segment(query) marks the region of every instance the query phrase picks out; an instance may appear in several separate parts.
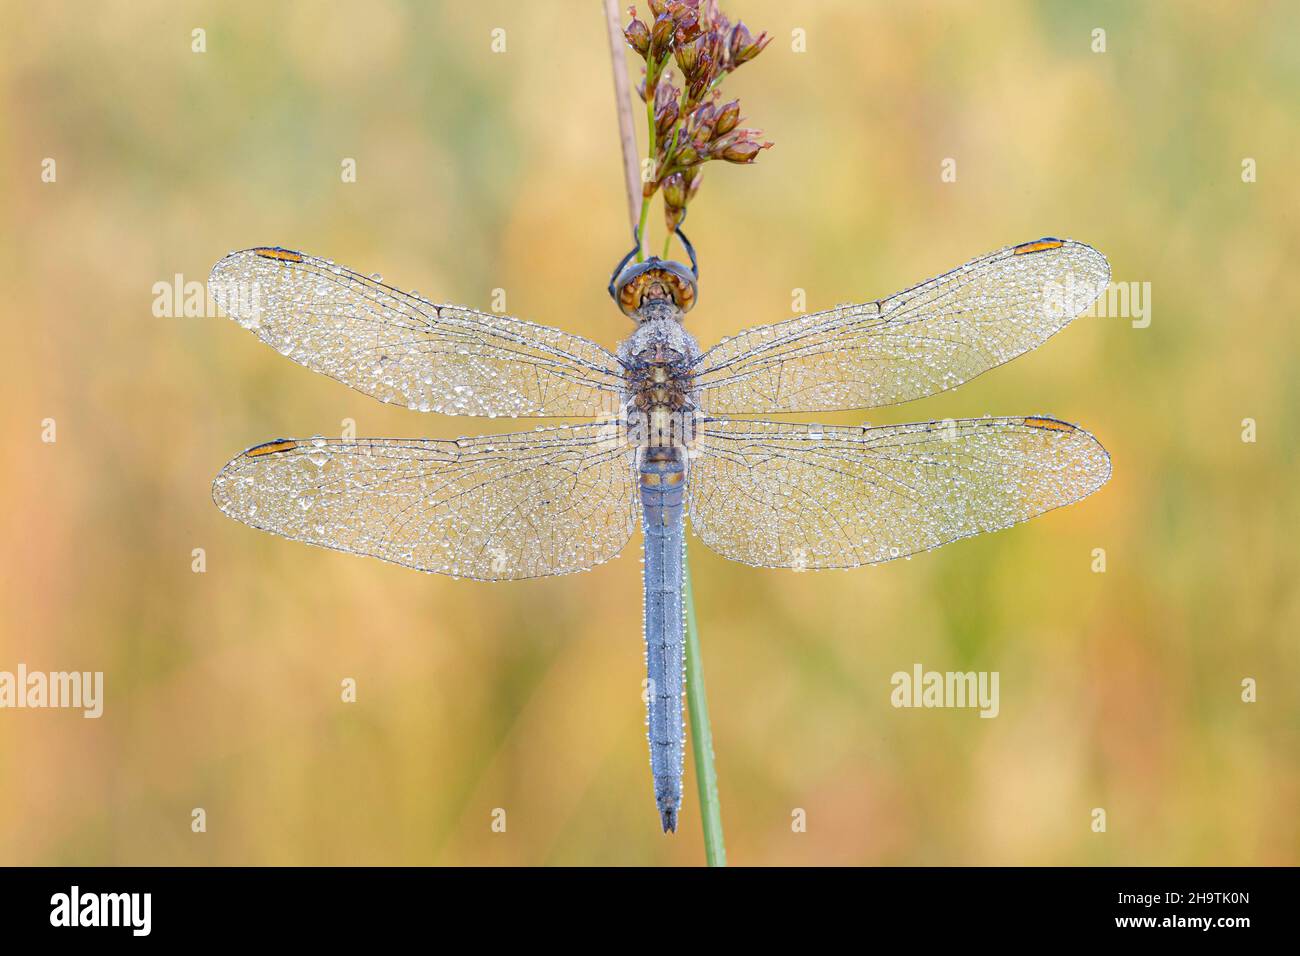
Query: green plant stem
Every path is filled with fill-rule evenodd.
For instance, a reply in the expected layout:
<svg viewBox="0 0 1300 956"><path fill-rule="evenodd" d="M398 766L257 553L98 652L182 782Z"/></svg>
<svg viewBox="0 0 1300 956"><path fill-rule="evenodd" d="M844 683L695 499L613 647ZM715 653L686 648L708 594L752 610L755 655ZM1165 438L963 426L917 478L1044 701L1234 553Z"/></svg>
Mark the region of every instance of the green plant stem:
<svg viewBox="0 0 1300 956"><path fill-rule="evenodd" d="M646 81L647 99L646 106L648 139L647 156L653 169L657 165L656 118L655 113L656 95L651 91L655 89L658 80L669 60L671 54L666 54L663 60L656 64L648 64ZM637 252L636 261L643 261L646 244L646 229L654 190L646 191L647 184L643 184L638 231L640 242Z"/></svg>
<svg viewBox="0 0 1300 956"><path fill-rule="evenodd" d="M643 261L646 242L646 230L651 202L652 194L647 194L643 185L638 231L639 245L636 258L638 262ZM649 95L646 105L647 113L648 144L647 157L653 165L656 158L656 138L655 99L654 95ZM650 80L648 73L647 83L649 89Z"/></svg>
<svg viewBox="0 0 1300 956"><path fill-rule="evenodd" d="M684 599L686 614L686 689L692 741L693 760L695 768L707 865L711 867L727 865L712 738L709 719L692 585L688 560L684 555L683 562Z"/></svg>
<svg viewBox="0 0 1300 956"><path fill-rule="evenodd" d="M636 260L639 262L644 260L644 249L646 245L646 231L651 201L651 197L643 195L640 212L638 232L639 244ZM652 123L650 136L652 151L654 135Z"/></svg>

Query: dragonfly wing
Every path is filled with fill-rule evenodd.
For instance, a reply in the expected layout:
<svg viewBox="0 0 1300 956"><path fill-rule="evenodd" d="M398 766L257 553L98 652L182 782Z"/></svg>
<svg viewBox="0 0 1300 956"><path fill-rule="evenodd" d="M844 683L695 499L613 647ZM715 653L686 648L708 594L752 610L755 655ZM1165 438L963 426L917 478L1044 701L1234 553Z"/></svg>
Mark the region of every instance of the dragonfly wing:
<svg viewBox="0 0 1300 956"><path fill-rule="evenodd" d="M730 559L762 567L841 568L877 563L927 550L957 539L1003 528L1087 496L1103 485L1110 475L1110 458L1100 444L1084 430L1048 417L975 419L878 427L840 427L755 421L707 420L700 425L696 457L691 460L689 509L694 530L709 547Z"/></svg>
<svg viewBox="0 0 1300 956"><path fill-rule="evenodd" d="M881 301L837 308L747 330L704 353L697 362L695 383L701 390L700 408L708 414L761 414L865 408L905 402L952 388L1037 346L1085 311L1105 288L1111 276L1107 259L1089 245L1069 240L1045 239L1003 249Z"/></svg>
<svg viewBox="0 0 1300 956"><path fill-rule="evenodd" d="M623 431L614 424L591 424L450 441L410 439L338 440L331 439L279 440L251 448L228 463L213 482L214 501L224 513L256 528L323 547L375 557L420 570L483 580L518 579L586 570L619 554L634 530L636 498L632 456Z"/></svg>
<svg viewBox="0 0 1300 956"><path fill-rule="evenodd" d="M434 304L337 265L303 253L264 247L232 253L216 264L209 280L214 298L230 316L290 359L380 400L417 410L446 414L515 417L602 417L616 410L623 387L622 368L616 356L591 341L549 327L456 306Z"/></svg>

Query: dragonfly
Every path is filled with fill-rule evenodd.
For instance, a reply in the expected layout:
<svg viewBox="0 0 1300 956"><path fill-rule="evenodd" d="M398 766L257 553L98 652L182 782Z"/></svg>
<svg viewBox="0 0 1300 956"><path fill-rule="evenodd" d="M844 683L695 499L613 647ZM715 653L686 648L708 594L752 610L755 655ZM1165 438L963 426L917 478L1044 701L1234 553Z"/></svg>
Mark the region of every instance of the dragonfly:
<svg viewBox="0 0 1300 956"><path fill-rule="evenodd" d="M222 512L255 528L302 542L458 578L500 582L585 571L618 556L641 524L643 543L646 716L654 797L664 832L675 831L682 803L685 519L703 544L727 559L758 567L809 570L859 567L911 556L969 536L1002 529L1091 495L1111 476L1110 455L1087 430L1049 415L975 418L877 426L822 425L756 417L889 406L951 389L1040 345L1088 308L1110 281L1107 258L1083 242L1048 237L1004 248L891 296L756 326L702 350L684 324L698 297L699 268L694 249L679 232L691 264L629 253L615 269L608 290L632 329L613 352L583 337L509 316L431 301L325 259L276 246L235 251L215 264L209 288L226 313L291 360L387 403L445 415L582 420L512 433L455 439L277 439L253 446L230 460L213 480L213 498Z"/></svg>

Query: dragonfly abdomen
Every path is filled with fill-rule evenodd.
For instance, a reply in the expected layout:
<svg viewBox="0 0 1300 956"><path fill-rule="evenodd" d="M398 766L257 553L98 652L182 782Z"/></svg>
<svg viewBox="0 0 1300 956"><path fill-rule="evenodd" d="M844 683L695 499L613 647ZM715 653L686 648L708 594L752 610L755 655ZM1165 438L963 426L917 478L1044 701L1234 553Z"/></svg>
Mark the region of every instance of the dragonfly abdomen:
<svg viewBox="0 0 1300 956"><path fill-rule="evenodd" d="M644 541L645 631L648 682L646 691L648 735L655 796L664 832L675 831L682 793L684 729L682 707L684 683L683 607L684 499L686 482L685 455L680 447L647 448L639 465Z"/></svg>

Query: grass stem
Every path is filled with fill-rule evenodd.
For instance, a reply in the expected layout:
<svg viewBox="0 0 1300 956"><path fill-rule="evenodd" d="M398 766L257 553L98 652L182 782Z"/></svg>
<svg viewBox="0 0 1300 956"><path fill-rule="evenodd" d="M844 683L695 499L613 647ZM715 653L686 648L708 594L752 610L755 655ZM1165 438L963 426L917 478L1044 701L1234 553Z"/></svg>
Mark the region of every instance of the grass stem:
<svg viewBox="0 0 1300 956"><path fill-rule="evenodd" d="M689 565L689 561L684 557L683 576L686 617L686 688L694 764L698 790L707 866L727 866L719 795L699 638Z"/></svg>
<svg viewBox="0 0 1300 956"><path fill-rule="evenodd" d="M633 114L631 104L631 87L628 79L624 37L620 23L616 0L604 0L617 112L621 148L624 164L629 220L633 228L637 226L641 187Z"/></svg>

